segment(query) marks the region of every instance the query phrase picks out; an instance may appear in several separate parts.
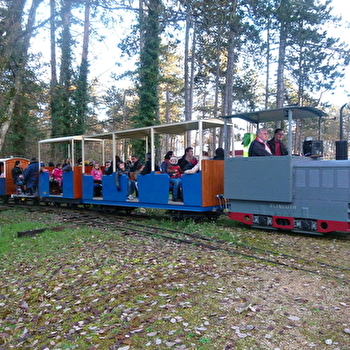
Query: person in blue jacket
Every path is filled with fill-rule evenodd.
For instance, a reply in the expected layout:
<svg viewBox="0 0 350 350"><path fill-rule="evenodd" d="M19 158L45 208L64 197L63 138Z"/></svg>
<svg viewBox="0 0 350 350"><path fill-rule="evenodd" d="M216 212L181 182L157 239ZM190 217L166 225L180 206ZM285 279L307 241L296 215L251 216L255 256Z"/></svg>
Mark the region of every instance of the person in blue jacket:
<svg viewBox="0 0 350 350"><path fill-rule="evenodd" d="M36 157L32 157L30 160L30 164L28 166L25 170L23 175L26 186L26 192L31 195L36 194L38 185L39 171L39 163Z"/></svg>

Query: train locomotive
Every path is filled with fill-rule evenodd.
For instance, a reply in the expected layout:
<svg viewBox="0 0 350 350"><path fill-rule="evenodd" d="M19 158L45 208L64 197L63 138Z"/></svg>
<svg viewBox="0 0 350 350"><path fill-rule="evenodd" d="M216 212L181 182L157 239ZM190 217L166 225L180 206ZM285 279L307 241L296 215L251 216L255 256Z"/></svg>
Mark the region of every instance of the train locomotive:
<svg viewBox="0 0 350 350"><path fill-rule="evenodd" d="M310 234L322 234L335 231L350 232L350 162L346 160L322 160L322 154L319 147L315 147L315 151L309 147L310 152L309 156L297 156L230 158L225 159L225 196L229 202L229 218L257 228L276 230L287 230ZM292 128L292 118L325 117L325 113L317 109L309 107L289 107L275 110L243 114L237 115L251 122L260 123L273 120L287 120ZM289 154L291 154L292 130L289 130Z"/></svg>

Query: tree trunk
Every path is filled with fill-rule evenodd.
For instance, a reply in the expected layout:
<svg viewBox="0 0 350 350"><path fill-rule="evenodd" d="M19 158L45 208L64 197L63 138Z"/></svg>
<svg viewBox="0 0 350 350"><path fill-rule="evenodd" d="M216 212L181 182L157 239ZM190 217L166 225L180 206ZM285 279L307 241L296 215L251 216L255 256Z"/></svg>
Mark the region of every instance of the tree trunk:
<svg viewBox="0 0 350 350"><path fill-rule="evenodd" d="M30 43L30 39L32 34L36 16L36 12L38 7L42 0L33 0L28 16L27 24L24 32L22 38L23 41L16 44L16 49L18 48L19 55L17 64L13 68L15 76L14 86L9 96L9 103L5 113L4 121L0 128L0 150L2 149L4 144L5 138L11 123L16 105L21 95L23 87L23 77L25 74L25 70L27 62L28 52L29 47Z"/></svg>
<svg viewBox="0 0 350 350"><path fill-rule="evenodd" d="M236 27L237 23L236 12L237 4L236 0L232 2L230 17L230 21L229 26L230 26L228 48L227 70L226 72L225 91L224 104L223 115L232 115L233 97L233 79L235 63L235 42L237 34ZM232 141L234 137L233 130L232 128L228 128L224 148L227 156L230 150L234 151L234 145ZM228 118L228 122L232 121Z"/></svg>
<svg viewBox="0 0 350 350"><path fill-rule="evenodd" d="M89 38L90 16L90 9L91 7L90 0L86 0L85 7L84 32L82 54L82 58L79 77L76 94L77 117L75 131L75 133L80 134L84 134L86 129L86 119L88 111L88 101L89 97L88 88L88 50Z"/></svg>
<svg viewBox="0 0 350 350"><path fill-rule="evenodd" d="M285 59L287 40L287 31L286 24L285 22L281 22L280 32L279 53L278 61L277 76L277 88L276 107L278 108L282 108L284 103L284 95L285 91L284 86L284 71Z"/></svg>

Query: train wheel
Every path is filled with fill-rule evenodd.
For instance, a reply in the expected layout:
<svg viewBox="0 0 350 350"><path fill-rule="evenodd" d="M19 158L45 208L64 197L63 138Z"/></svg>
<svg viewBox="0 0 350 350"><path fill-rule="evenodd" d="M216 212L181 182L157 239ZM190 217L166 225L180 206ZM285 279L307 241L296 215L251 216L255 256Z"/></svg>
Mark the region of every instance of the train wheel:
<svg viewBox="0 0 350 350"><path fill-rule="evenodd" d="M61 203L57 202L55 202L54 205L56 207L60 207L61 205Z"/></svg>
<svg viewBox="0 0 350 350"><path fill-rule="evenodd" d="M87 209L88 209L92 206L89 204L84 204L84 208Z"/></svg>

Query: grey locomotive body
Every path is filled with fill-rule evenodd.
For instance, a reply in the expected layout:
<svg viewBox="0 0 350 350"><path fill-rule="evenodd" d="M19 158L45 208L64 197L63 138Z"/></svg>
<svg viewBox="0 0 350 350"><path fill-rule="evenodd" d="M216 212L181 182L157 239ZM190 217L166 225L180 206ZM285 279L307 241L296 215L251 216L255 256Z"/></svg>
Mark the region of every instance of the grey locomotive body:
<svg viewBox="0 0 350 350"><path fill-rule="evenodd" d="M229 201L229 217L233 219L255 227L292 230L296 232L317 233L323 233L335 231L349 231L350 191L350 161L329 161L317 160L306 157L272 157L226 158L225 169L225 196Z"/></svg>

